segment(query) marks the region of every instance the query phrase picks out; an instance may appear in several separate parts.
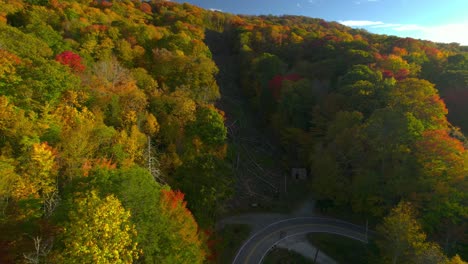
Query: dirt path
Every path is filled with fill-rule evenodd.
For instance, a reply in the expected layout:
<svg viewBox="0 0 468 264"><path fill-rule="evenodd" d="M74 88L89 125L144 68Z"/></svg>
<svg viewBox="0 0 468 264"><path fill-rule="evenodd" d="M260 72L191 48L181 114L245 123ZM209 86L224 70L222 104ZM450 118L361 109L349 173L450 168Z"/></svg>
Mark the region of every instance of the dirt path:
<svg viewBox="0 0 468 264"><path fill-rule="evenodd" d="M232 152L229 158L237 178L235 195L229 204L228 211L248 211L250 206L258 206L268 210L274 207L275 200L279 200L279 192L282 188L283 178L281 171L279 154L277 148L269 142L257 125L256 121L256 114L251 110L238 85L239 75L237 56L233 54L231 45L236 42L231 37L228 32L220 33L213 31L207 31L205 41L212 52L213 58L219 69L217 80L220 89L221 97L216 106L225 112L226 119L225 124L228 129L229 142Z"/></svg>
<svg viewBox="0 0 468 264"><path fill-rule="evenodd" d="M242 94L238 84L239 79L238 58L229 44L236 43L230 38L229 33L220 33L212 31L207 31L205 41L211 50L213 58L219 69L219 73L217 77L217 82L220 88L221 97L216 106L225 112L225 124L228 129L229 141L232 152L229 158L237 178L236 185L236 192L227 209L229 213L250 212L258 210L263 213L250 213L224 218L217 223L217 230L228 224L247 224L251 229L252 233L256 233L273 223L293 217L313 216L314 200L301 198L307 200L299 205L298 210L292 210L296 207L294 203L288 204L288 197L285 191L284 170L281 166L281 154L262 132L256 121L257 114L251 109L248 102ZM295 251L310 258L310 252L315 252L315 248L309 244L305 236L297 236L281 242L277 246ZM320 252L319 263L335 263L332 259ZM281 211L278 207L286 203L288 214L275 213Z"/></svg>

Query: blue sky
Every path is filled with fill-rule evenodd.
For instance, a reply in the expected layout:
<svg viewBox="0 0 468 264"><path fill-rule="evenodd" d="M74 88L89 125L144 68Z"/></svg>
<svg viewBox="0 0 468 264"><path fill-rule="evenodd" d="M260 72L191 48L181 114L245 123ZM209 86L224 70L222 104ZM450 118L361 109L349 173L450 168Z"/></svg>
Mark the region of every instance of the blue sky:
<svg viewBox="0 0 468 264"><path fill-rule="evenodd" d="M324 19L330 21L336 21L352 27L364 28L371 32L376 33L426 39L439 42L457 42L463 45L468 45L468 0L191 0L181 1L176 2L188 2L207 9L216 9L226 12L238 14L266 14L281 15L285 14L300 15Z"/></svg>

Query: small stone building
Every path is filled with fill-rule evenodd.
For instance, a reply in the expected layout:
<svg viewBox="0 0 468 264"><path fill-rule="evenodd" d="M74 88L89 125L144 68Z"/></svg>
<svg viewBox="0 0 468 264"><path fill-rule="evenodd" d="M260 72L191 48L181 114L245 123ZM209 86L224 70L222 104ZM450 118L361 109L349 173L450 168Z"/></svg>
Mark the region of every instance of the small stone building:
<svg viewBox="0 0 468 264"><path fill-rule="evenodd" d="M292 168L291 171L291 178L296 181L305 180L307 180L307 170L304 168Z"/></svg>

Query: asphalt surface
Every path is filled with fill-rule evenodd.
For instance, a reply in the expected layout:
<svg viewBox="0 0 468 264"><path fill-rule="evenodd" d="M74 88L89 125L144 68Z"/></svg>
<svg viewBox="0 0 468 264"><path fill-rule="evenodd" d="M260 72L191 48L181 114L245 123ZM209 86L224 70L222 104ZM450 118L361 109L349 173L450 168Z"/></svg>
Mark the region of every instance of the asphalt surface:
<svg viewBox="0 0 468 264"><path fill-rule="evenodd" d="M344 221L329 218L317 217L295 217L277 221L267 226L253 234L247 240L241 247L237 253L232 263L235 264L260 264L271 249L278 243L293 236L296 236L315 232L336 234L367 243L366 229Z"/></svg>
<svg viewBox="0 0 468 264"><path fill-rule="evenodd" d="M280 241L275 245L279 248L285 249L289 251L293 251L301 255L312 263L315 259L317 264L339 264L339 263L319 249L311 244L308 239L306 234L299 235L291 236Z"/></svg>

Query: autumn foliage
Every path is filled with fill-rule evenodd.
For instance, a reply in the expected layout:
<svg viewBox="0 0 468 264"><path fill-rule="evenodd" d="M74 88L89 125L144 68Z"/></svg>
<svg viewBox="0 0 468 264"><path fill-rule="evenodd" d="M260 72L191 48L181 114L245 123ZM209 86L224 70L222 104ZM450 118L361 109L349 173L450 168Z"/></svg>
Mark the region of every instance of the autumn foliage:
<svg viewBox="0 0 468 264"><path fill-rule="evenodd" d="M74 53L71 51L65 51L55 56L56 61L60 62L61 64L69 66L73 71L78 72L82 72L85 70L85 66L82 63L82 59L78 54Z"/></svg>
<svg viewBox="0 0 468 264"><path fill-rule="evenodd" d="M281 90L282 84L285 80L294 82L299 80L303 78L300 75L296 74L290 74L288 75L283 76L281 75L277 75L272 78L269 82L268 84L273 96L276 100L279 100L281 95Z"/></svg>
<svg viewBox="0 0 468 264"><path fill-rule="evenodd" d="M163 205L164 211L165 209L167 214L174 210L180 207L186 214L190 214L190 213L186 208L186 203L184 200L184 194L178 190L174 191L170 190L162 190L162 197L161 204Z"/></svg>
<svg viewBox="0 0 468 264"><path fill-rule="evenodd" d="M63 238L65 245L65 250L56 256L56 261L64 263L133 263L139 256L141 252L137 249L137 243L133 242L133 237L137 234L134 226L130 221L130 213L123 208L119 200L112 195L101 199L95 191L91 191L85 198L75 198L76 208L69 213L70 223L64 227Z"/></svg>
<svg viewBox="0 0 468 264"><path fill-rule="evenodd" d="M423 166L424 174L426 177L430 175L432 181L435 181L442 185L448 181L460 182L464 180L466 171L465 165L466 159L465 149L462 143L449 135L446 130L428 130L423 133L421 140L417 142L416 149L417 150L416 155Z"/></svg>
<svg viewBox="0 0 468 264"><path fill-rule="evenodd" d="M190 211L186 207L186 203L184 200L184 195L181 191L166 190L162 189L161 194L160 203L162 216L168 221L166 227L169 232L175 234L178 240L174 242L174 238L167 238L170 240L167 242L173 245L179 245L174 247L174 255L183 260L192 263L202 263L207 253L202 248L202 235Z"/></svg>
<svg viewBox="0 0 468 264"><path fill-rule="evenodd" d="M139 263L203 263L209 254L203 230L211 230L221 214L232 205L242 207L249 196L233 191L240 174L251 177L251 172L239 174L237 170L252 170L241 163L251 147L259 148L262 158L255 167L272 164L277 171L299 166L309 169L315 174L303 186L318 199L332 200L336 210L344 209L380 221L386 216L407 212L391 210L402 200L411 202L429 239L441 243L448 254L467 251L463 236L466 232L467 171L466 154L468 63L468 49L464 46L374 34L321 19L298 16L246 16L206 10L187 3L181 5L175 1L45 0L0 0L0 248L0 262L29 263L131 263L138 259ZM262 178L246 181L245 190L271 201L277 196ZM244 121L254 120L254 130ZM237 203L226 205L233 195ZM243 109L230 107L232 101Z"/></svg>

